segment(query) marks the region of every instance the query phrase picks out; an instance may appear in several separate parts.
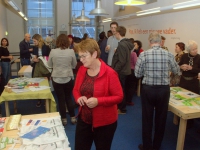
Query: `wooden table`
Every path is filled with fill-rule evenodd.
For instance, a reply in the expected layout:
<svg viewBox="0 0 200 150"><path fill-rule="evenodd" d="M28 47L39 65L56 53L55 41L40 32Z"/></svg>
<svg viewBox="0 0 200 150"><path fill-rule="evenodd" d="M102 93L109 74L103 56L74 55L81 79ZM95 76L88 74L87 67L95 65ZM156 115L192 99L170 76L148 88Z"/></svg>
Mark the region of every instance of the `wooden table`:
<svg viewBox="0 0 200 150"><path fill-rule="evenodd" d="M24 119L39 119L43 118L54 117L59 116L59 113L57 112L55 112L53 113L38 114L30 115L26 115L22 116L21 120ZM6 125L8 121L9 117L8 118L7 116L6 121L4 125L4 131L2 135L0 136L2 137L17 138L19 137L18 134L19 131L17 130L6 131ZM12 145L13 144L9 144L9 146L8 144L4 150L8 150ZM20 144L16 144L15 148L19 148L21 146Z"/></svg>
<svg viewBox="0 0 200 150"><path fill-rule="evenodd" d="M16 93L12 92L12 93L5 92L5 89L3 92L0 98L0 103L4 101L5 101L5 106L6 116L9 117L10 115L10 111L8 102L10 101L23 100L41 99L45 99L46 101L45 108L47 113L52 112L56 112L56 105L55 100L52 94L50 89L44 89L46 90L36 91L30 91L22 93ZM44 85L49 86L48 80L45 78L40 84L40 85Z"/></svg>
<svg viewBox="0 0 200 150"><path fill-rule="evenodd" d="M23 76L31 78L32 76L32 66L28 65L26 65L22 67L18 72L18 76L21 77Z"/></svg>
<svg viewBox="0 0 200 150"><path fill-rule="evenodd" d="M174 119L174 123L177 124L178 122L178 118L180 117L179 129L178 134L177 145L176 150L183 150L184 148L185 135L186 131L187 121L189 119L200 118L200 110L196 109L192 109L187 106L178 106L171 103L169 103L169 108L168 106L169 111L173 112L175 114ZM185 91L187 91L186 89Z"/></svg>

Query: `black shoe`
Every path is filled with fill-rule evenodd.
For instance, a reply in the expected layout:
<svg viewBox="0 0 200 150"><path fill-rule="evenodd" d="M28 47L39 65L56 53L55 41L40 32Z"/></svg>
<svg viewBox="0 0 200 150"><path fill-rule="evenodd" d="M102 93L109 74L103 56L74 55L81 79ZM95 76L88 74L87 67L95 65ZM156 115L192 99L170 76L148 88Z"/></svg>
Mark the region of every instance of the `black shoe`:
<svg viewBox="0 0 200 150"><path fill-rule="evenodd" d="M42 103L41 100L37 100L39 101L37 102L36 107L41 107Z"/></svg>
<svg viewBox="0 0 200 150"><path fill-rule="evenodd" d="M138 145L139 150L144 150L143 145L141 144ZM149 149L144 149L147 150L155 150L152 148L147 148Z"/></svg>

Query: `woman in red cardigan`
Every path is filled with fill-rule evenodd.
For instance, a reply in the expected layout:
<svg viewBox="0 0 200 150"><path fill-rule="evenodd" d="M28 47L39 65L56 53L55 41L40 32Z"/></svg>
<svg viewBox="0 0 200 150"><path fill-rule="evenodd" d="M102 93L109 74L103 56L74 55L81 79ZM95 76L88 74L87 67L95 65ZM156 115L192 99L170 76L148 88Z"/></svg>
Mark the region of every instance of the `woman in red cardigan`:
<svg viewBox="0 0 200 150"><path fill-rule="evenodd" d="M80 105L77 126L76 125L75 146L75 150L90 150L93 142L94 141L97 150L99 149L108 150L110 149L112 141L117 125L118 114L117 111L117 104L121 102L123 98L123 93L117 73L113 69L106 65L103 61L99 59L100 55L100 50L98 45L96 41L92 39L87 39L79 43L77 47L78 52L80 60L83 64L79 69L76 79L75 86L74 85L73 93L76 103Z"/></svg>

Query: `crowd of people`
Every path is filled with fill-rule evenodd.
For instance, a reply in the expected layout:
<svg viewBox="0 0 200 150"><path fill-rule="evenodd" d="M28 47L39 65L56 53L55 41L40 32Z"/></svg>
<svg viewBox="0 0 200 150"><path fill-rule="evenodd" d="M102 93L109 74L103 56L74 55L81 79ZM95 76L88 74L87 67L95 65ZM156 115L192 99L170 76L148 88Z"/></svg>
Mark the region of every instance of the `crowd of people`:
<svg viewBox="0 0 200 150"><path fill-rule="evenodd" d="M186 46L182 41L175 44L175 57L164 44L166 39L165 37L160 35L156 32L150 33L148 40L150 44L150 49L146 50L142 50L142 42L131 38L126 38L126 27L119 26L117 22L110 23L110 30L106 33L102 31L99 35L99 41L90 38L86 32L82 39L71 35L60 34L55 41L50 36L44 40L41 35L37 34L32 36L34 47L30 46L31 35L26 33L23 40L19 43L21 66L28 65L32 65L33 69L32 73L32 77L46 77L52 81L54 89L58 99L58 104L62 122L64 126L67 124L66 109L68 109L72 124L76 124L75 143L75 150L89 150L94 142L97 150L109 150L111 146L115 131L117 127L117 122L118 114L127 114L126 105L135 105L132 101L133 96L136 91L139 78L142 82L141 91L142 113L142 141L144 142L137 147L141 150L159 150L164 136L170 93L170 86L179 86L195 93L199 94L199 81L197 77L200 70L200 56L198 53L198 44L194 41L190 40ZM8 49L9 43L7 38L2 38L0 50L1 65L0 72L5 80L5 84L7 84L10 76L10 62L13 58ZM78 118L75 117L75 106L79 106ZM41 107L41 100L38 100L36 107ZM71 96L72 92L76 105L74 105ZM151 134L154 129L154 135Z"/></svg>

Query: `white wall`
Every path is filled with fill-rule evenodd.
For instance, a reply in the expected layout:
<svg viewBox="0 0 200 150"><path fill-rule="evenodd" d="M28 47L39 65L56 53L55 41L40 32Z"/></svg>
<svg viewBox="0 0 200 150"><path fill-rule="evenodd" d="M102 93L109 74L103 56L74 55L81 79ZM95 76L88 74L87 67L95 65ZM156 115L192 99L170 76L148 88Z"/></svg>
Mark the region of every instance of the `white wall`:
<svg viewBox="0 0 200 150"><path fill-rule="evenodd" d="M24 19L15 11L14 10L14 9L7 5L5 5L6 7L6 15L7 21L8 37L7 35L10 44L9 47L9 51L12 52L19 52L19 43L22 39L23 41L24 35ZM21 10L23 10L22 8L23 2L22 4L22 0L15 0L16 4L18 5Z"/></svg>
<svg viewBox="0 0 200 150"><path fill-rule="evenodd" d="M70 4L69 0L56 0L57 10L56 18L57 26L57 36L59 35L59 31L67 31L67 34L71 33L70 32L69 24L70 18ZM64 27L66 28L62 28L62 25L66 26Z"/></svg>
<svg viewBox="0 0 200 150"><path fill-rule="evenodd" d="M128 20L122 20L118 21L119 25L125 26L127 29L127 33L126 37L131 38L131 37L135 39L136 40L140 40L143 44L143 49L149 49L148 38L150 30L158 30L162 31L161 34L162 35L167 38L166 39L165 46L167 46L169 50L173 53L175 48L175 43L179 42L183 42L187 45L188 40L195 40L200 46L200 30L199 26L200 22L200 17L199 19L198 14L200 14L200 8L195 8L197 9L193 9L175 12L170 12L163 14L156 14L149 16L145 16ZM151 4L150 3L148 8L147 7L148 6L141 6L147 8L144 9L148 9L153 8L160 6L167 6L178 2L178 0L168 1L159 0L158 2ZM170 29L171 33L166 33L165 31Z"/></svg>
<svg viewBox="0 0 200 150"><path fill-rule="evenodd" d="M6 37L5 33L7 30L7 25L6 12L5 3L1 0L0 3L0 39L3 39L1 38Z"/></svg>

